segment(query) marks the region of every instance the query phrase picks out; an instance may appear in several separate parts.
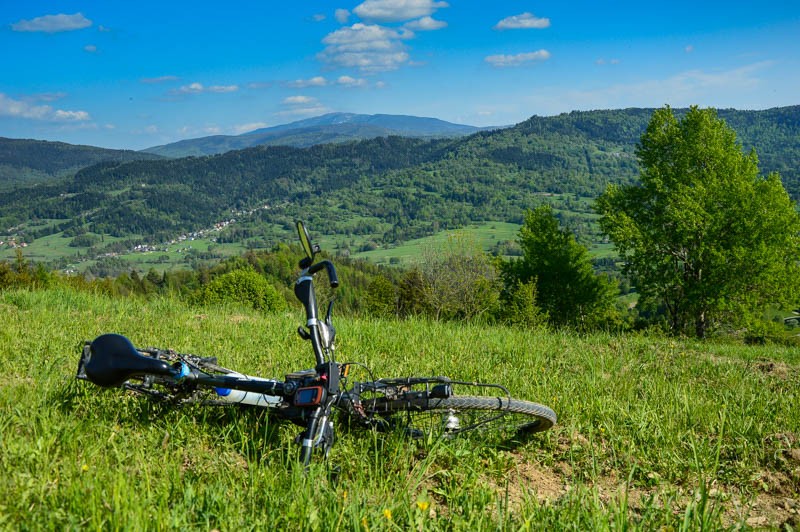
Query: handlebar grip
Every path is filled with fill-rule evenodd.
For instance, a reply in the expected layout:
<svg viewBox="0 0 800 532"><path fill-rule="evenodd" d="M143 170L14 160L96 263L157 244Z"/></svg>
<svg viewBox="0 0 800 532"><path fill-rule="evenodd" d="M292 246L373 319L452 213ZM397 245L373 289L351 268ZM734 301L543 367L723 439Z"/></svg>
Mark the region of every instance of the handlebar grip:
<svg viewBox="0 0 800 532"><path fill-rule="evenodd" d="M331 288L335 288L339 286L339 282L335 267L334 267L333 263L329 261L325 261L330 283Z"/></svg>
<svg viewBox="0 0 800 532"><path fill-rule="evenodd" d="M339 283L338 277L336 272L335 267L332 262L328 260L324 260L317 263L309 267L309 274L313 275L320 271L323 267L326 269L330 284L331 288L335 288L338 287Z"/></svg>

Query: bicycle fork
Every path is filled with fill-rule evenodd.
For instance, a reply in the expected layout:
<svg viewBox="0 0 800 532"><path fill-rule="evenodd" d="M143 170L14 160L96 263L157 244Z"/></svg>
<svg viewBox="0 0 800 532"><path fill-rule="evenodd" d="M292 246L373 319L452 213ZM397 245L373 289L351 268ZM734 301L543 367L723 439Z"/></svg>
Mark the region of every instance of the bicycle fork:
<svg viewBox="0 0 800 532"><path fill-rule="evenodd" d="M330 414L330 406L325 407L320 406L315 409L310 418L306 429L300 436L301 451L300 458L304 466L308 466L312 456L314 448L322 446L324 450L324 456L326 459L333 443L333 423L329 420Z"/></svg>

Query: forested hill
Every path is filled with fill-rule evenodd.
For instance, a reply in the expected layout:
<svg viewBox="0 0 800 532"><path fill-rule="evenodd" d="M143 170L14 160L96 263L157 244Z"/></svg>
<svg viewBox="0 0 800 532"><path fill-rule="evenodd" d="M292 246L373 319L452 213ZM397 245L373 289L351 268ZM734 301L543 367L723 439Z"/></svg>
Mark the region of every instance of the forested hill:
<svg viewBox="0 0 800 532"><path fill-rule="evenodd" d="M88 166L107 161L121 162L137 160L150 160L161 159L160 156L128 150L115 150L56 142L22 139L12 139L0 137L0 190L18 186L48 181L73 174L77 171Z"/></svg>
<svg viewBox="0 0 800 532"><path fill-rule="evenodd" d="M778 171L787 187L797 200L800 196L800 105L757 111L743 111L731 109L721 109L716 112L736 133L745 150L755 149L758 155L762 172ZM636 146L654 110L650 109L625 109L604 111L574 112L553 117L532 117L513 128L527 135L581 137L587 140L598 139L627 146ZM679 118L685 114L686 110L677 110L675 114Z"/></svg>
<svg viewBox="0 0 800 532"><path fill-rule="evenodd" d="M595 198L611 182L631 183L638 175L634 149L652 114L652 109L630 109L614 111L575 112L554 117L533 117L511 128L477 133L465 138L432 140L392 137L306 148L258 147L212 156L171 160L104 163L83 169L67 182L0 194L0 227L12 227L36 219L75 219L89 231L121 236L167 234L206 227L239 211L259 209L261 221L283 224L298 216L317 218L312 227L325 234L367 233L381 235L389 242L428 234L438 228L459 227L476 220L519 221L524 211L559 193L567 210L580 198ZM757 148L762 172L778 170L795 200L800 196L798 164L800 157L800 106L762 111L720 110L719 114L736 130L745 149Z"/></svg>

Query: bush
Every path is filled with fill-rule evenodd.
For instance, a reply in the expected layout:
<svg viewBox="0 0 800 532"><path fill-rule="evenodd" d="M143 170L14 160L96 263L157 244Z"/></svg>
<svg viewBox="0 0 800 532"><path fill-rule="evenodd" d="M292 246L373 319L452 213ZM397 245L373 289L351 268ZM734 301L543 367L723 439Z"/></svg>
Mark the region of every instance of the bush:
<svg viewBox="0 0 800 532"><path fill-rule="evenodd" d="M391 317L395 316L397 312L398 300L397 292L394 284L385 277L379 275L372 280L367 290L366 301L366 305L367 311L370 315L382 317Z"/></svg>
<svg viewBox="0 0 800 532"><path fill-rule="evenodd" d="M526 282L518 281L504 294L497 315L497 320L508 325L526 328L536 328L546 325L548 318L547 313L542 311L536 304L537 294L536 278Z"/></svg>
<svg viewBox="0 0 800 532"><path fill-rule="evenodd" d="M287 307L286 301L266 279L253 270L244 270L240 269L226 273L215 278L201 290L198 298L201 303L208 304L231 303L240 303L261 311L270 312L282 310Z"/></svg>

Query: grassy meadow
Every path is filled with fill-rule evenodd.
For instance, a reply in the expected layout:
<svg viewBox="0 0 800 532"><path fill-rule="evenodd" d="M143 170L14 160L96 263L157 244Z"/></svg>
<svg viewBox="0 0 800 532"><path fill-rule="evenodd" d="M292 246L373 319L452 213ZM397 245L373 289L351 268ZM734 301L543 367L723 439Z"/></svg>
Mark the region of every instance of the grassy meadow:
<svg viewBox="0 0 800 532"><path fill-rule="evenodd" d="M497 222L487 222L480 224L474 224L455 231L443 231L431 236L410 240L401 244L369 251L358 252L352 255L356 258L362 258L375 263L387 265L395 263L405 265L412 265L421 261L426 249L436 249L446 245L449 238L461 235L468 243L473 243L485 251L489 251L492 247L501 242L517 240L520 225L511 223Z"/></svg>
<svg viewBox="0 0 800 532"><path fill-rule="evenodd" d="M643 335L581 335L541 330L523 331L469 324L339 318L338 359L367 363L378 377L436 374L505 384L516 397L546 404L559 414L559 425L513 449L476 438L410 440L400 435L345 430L342 423L328 464L317 459L306 476L296 464L298 427L269 418L264 411L203 407L167 408L117 390L104 390L73 378L82 342L107 331L128 335L135 345L165 347L219 358L220 363L246 373L274 377L313 365L308 345L294 333L303 318L299 309L271 316L235 307L194 308L176 300L115 299L59 287L36 291L0 292L0 529L309 529L313 530L640 529L799 528L800 515L800 353L796 348L705 343Z"/></svg>

